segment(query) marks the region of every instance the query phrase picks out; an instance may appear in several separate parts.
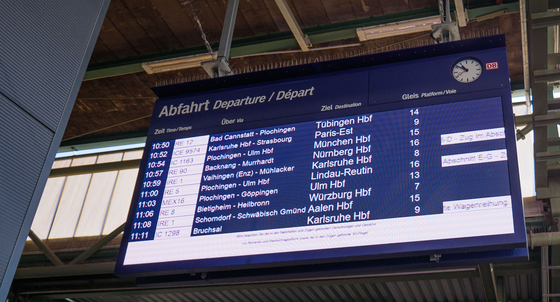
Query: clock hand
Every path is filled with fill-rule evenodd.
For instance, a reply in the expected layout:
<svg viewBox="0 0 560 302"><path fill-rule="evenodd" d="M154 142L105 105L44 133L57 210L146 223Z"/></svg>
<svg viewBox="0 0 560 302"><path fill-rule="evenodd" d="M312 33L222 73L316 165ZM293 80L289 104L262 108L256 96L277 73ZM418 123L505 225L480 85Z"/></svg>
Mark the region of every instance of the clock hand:
<svg viewBox="0 0 560 302"><path fill-rule="evenodd" d="M458 65L458 67L462 69L467 72L468 72L468 69L461 65Z"/></svg>

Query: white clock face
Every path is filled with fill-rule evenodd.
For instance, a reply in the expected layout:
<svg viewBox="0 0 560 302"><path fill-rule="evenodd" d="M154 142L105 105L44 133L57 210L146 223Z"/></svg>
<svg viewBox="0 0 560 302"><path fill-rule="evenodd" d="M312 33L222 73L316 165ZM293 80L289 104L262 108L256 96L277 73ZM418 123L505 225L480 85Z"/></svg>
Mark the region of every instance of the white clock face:
<svg viewBox="0 0 560 302"><path fill-rule="evenodd" d="M453 65L452 71L452 75L458 82L465 83L469 83L474 81L479 78L482 72L482 67L480 62L475 59L471 58L466 58L460 60Z"/></svg>

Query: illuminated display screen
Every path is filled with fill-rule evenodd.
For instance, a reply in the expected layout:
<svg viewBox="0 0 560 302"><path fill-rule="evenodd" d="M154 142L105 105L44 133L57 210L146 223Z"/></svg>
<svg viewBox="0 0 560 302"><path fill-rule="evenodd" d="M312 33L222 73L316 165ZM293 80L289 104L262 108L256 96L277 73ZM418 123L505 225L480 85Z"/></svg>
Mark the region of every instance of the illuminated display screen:
<svg viewBox="0 0 560 302"><path fill-rule="evenodd" d="M504 48L486 50L368 67L280 81L163 98L156 105L116 272L123 273L176 270L193 271L294 264L303 261L310 263L347 257L372 257L409 252L427 254L439 251L487 250L523 247L526 241L516 163L515 138ZM476 80L462 77L465 67L479 68ZM410 73L415 73L426 82L423 86Z"/></svg>

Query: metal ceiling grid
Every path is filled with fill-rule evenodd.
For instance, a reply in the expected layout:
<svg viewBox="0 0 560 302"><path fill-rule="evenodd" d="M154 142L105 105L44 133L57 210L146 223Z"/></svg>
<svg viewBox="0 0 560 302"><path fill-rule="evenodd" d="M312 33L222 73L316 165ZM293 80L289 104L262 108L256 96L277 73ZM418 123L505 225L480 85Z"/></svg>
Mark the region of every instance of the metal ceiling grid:
<svg viewBox="0 0 560 302"><path fill-rule="evenodd" d="M92 297L74 298L69 294L70 300L78 302L101 302L124 301L155 302L194 301L210 301L214 302L231 301L243 302L248 301L411 301L485 301L485 295L481 278L453 278L445 279L387 282L364 282L307 286L290 286L249 289L240 284L239 289L223 290L207 290L203 288L195 289L191 288L184 292L155 294L139 294L107 296ZM507 286L516 288L515 294L507 299L513 301L526 301L539 296L538 286L525 287L516 285L528 282L527 279L538 280L538 275L516 277L508 277Z"/></svg>
<svg viewBox="0 0 560 302"><path fill-rule="evenodd" d="M526 275L508 276L504 277L504 301L541 301L540 276L537 274L530 274Z"/></svg>

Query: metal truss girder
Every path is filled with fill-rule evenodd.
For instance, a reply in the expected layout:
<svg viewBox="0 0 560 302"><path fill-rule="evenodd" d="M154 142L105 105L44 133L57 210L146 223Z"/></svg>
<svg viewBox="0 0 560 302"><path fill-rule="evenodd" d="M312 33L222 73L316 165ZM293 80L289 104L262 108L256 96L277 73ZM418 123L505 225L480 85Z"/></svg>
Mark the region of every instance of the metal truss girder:
<svg viewBox="0 0 560 302"><path fill-rule="evenodd" d="M303 51L309 51L309 47L313 47L307 35L303 33L303 32L287 3L286 0L275 0L275 1L283 16L294 36L298 44Z"/></svg>
<svg viewBox="0 0 560 302"><path fill-rule="evenodd" d="M535 70L534 73L534 82L537 83L544 83L558 81L560 80L560 69L543 69L541 70ZM547 61L548 63L548 58Z"/></svg>
<svg viewBox="0 0 560 302"><path fill-rule="evenodd" d="M82 262L91 256L96 252L115 238L121 233L124 231L125 225L127 223L124 223L104 237L99 241L91 247L78 256L70 262L69 261L68 265L73 265L78 264Z"/></svg>
<svg viewBox="0 0 560 302"><path fill-rule="evenodd" d="M534 117L534 121L535 127L543 126L560 123L560 115L559 113L555 113L553 114L543 115ZM524 115L520 116L516 116L515 119L515 124L518 126L532 124L533 122L533 115ZM560 104L560 102L556 101L552 103L553 105Z"/></svg>
<svg viewBox="0 0 560 302"><path fill-rule="evenodd" d="M503 9L489 14L478 17L475 20L478 22L480 22L492 19L506 14L509 12L508 9Z"/></svg>
<svg viewBox="0 0 560 302"><path fill-rule="evenodd" d="M552 160L559 160L560 158L560 151L553 151L551 152L537 152L535 155L537 162L546 162Z"/></svg>
<svg viewBox="0 0 560 302"><path fill-rule="evenodd" d="M506 277L511 276L522 275L539 274L541 266L539 262L532 261L530 262L503 263L497 263L493 264L494 275L498 277Z"/></svg>
<svg viewBox="0 0 560 302"><path fill-rule="evenodd" d="M95 244L72 260L66 265L59 259L49 247L45 245L31 229L29 235L29 236L39 248L56 266L52 267L19 268L16 272L16 279L21 278L35 278L44 277L67 276L77 275L100 274L112 273L114 269L115 263L113 262L109 263L93 264L93 268L90 264L81 265L77 265L85 260L101 249L104 246L123 232L125 226L125 222L109 234L105 236Z"/></svg>
<svg viewBox="0 0 560 302"><path fill-rule="evenodd" d="M546 27L532 27L536 21L531 17L543 17L538 14L548 12L548 1L542 1L528 1L528 28L530 63L531 87L533 93L534 137L534 149L535 155L548 152L548 127L539 127L536 121L543 122L550 118L541 118L548 115L548 87L547 83L548 79L560 76L547 71L548 49L548 31ZM536 158L535 167L535 182L537 190L548 187L548 163L545 161L538 161ZM538 119L536 116L542 116Z"/></svg>
<svg viewBox="0 0 560 302"><path fill-rule="evenodd" d="M492 264L482 264L477 266L480 274L480 278L482 279L483 287L486 297L486 301L500 301L498 293L495 274L494 273Z"/></svg>
<svg viewBox="0 0 560 302"><path fill-rule="evenodd" d="M239 0L228 0L219 46L218 57L213 60L200 63L204 69L209 75L210 77L215 78L232 74L232 70L229 66L228 62L230 54L232 40L239 3Z"/></svg>
<svg viewBox="0 0 560 302"><path fill-rule="evenodd" d="M488 16L493 14L497 12L500 13L504 12L511 13L520 11L520 5L519 1L514 3L511 3L495 5L494 6L482 7L473 9L469 9L467 12L469 20L479 20L484 19Z"/></svg>
<svg viewBox="0 0 560 302"><path fill-rule="evenodd" d="M515 116L515 123L517 126L530 124L531 123L533 122L533 116L531 115L521 115L519 116Z"/></svg>
<svg viewBox="0 0 560 302"><path fill-rule="evenodd" d="M560 273L560 258L558 257L560 252L560 246L550 246L549 254L550 258L549 266L545 268L548 269L549 273L550 282L549 283L549 292L548 297L551 298L560 297L560 285L559 281ZM558 299L550 299L553 301L558 301ZM560 198L557 198L557 201L560 201Z"/></svg>
<svg viewBox="0 0 560 302"><path fill-rule="evenodd" d="M545 187L537 187L536 191L537 195L537 199L544 200L542 199L547 199L551 198L560 197L560 176L556 176L556 177L551 178L549 182L549 186ZM558 169L554 169L554 167L550 167L552 168L550 172L552 172L552 174L558 174Z"/></svg>
<svg viewBox="0 0 560 302"><path fill-rule="evenodd" d="M542 301L544 302L548 302L549 300L549 272L548 268L549 264L548 253L548 246L542 246L541 249L541 279Z"/></svg>
<svg viewBox="0 0 560 302"><path fill-rule="evenodd" d="M524 139L525 139L525 135L526 135L533 130L533 125L532 123L528 123L527 126L522 129L518 129L516 135L517 140Z"/></svg>
<svg viewBox="0 0 560 302"><path fill-rule="evenodd" d="M115 262L103 262L101 263L92 263L76 265L56 266L39 267L21 268L17 269L14 279L46 278L53 277L61 277L80 276L89 275L108 274L112 274L115 266Z"/></svg>
<svg viewBox="0 0 560 302"><path fill-rule="evenodd" d="M551 110L559 110L560 108L560 99L553 99L548 101L548 109Z"/></svg>
<svg viewBox="0 0 560 302"><path fill-rule="evenodd" d="M553 113L555 114L540 115L534 116L534 127L547 126L545 125L555 124L559 124L560 122L560 113Z"/></svg>
<svg viewBox="0 0 560 302"><path fill-rule="evenodd" d="M218 57L223 57L227 59L229 58L231 46L232 38L234 30L236 17L239 3L239 0L228 0L228 2L221 35L219 47Z"/></svg>
<svg viewBox="0 0 560 302"><path fill-rule="evenodd" d="M37 246L47 257L55 266L64 266L64 264L54 253L35 233L31 230L29 232L29 236L32 240Z"/></svg>
<svg viewBox="0 0 560 302"><path fill-rule="evenodd" d="M531 248L538 246L542 247L544 249L545 247L552 246L560 245L560 232L548 232L544 233L532 233L528 234L527 238L528 240L528 246Z"/></svg>
<svg viewBox="0 0 560 302"><path fill-rule="evenodd" d="M551 146L560 146L560 137L556 138L549 138L548 141L548 145Z"/></svg>
<svg viewBox="0 0 560 302"><path fill-rule="evenodd" d="M553 65L560 64L560 53L551 53L553 54L548 54L548 61L547 59L548 65Z"/></svg>
<svg viewBox="0 0 560 302"><path fill-rule="evenodd" d="M548 171L547 172L549 178L560 178L560 165L548 165L547 168ZM548 187L544 187L544 188L537 187L536 191L537 193L537 198L539 199L548 198L546 197L542 197L544 192L549 189Z"/></svg>
<svg viewBox="0 0 560 302"><path fill-rule="evenodd" d="M543 12L535 13L531 14L532 24L532 28L534 29L541 28L545 28L551 26L560 25L560 11L553 11L549 12ZM541 1L543 0L538 0Z"/></svg>
<svg viewBox="0 0 560 302"><path fill-rule="evenodd" d="M454 0L455 6L456 15L458 23L460 27L464 27L467 25L468 19L466 18L468 18L465 8L464 10L463 0Z"/></svg>

